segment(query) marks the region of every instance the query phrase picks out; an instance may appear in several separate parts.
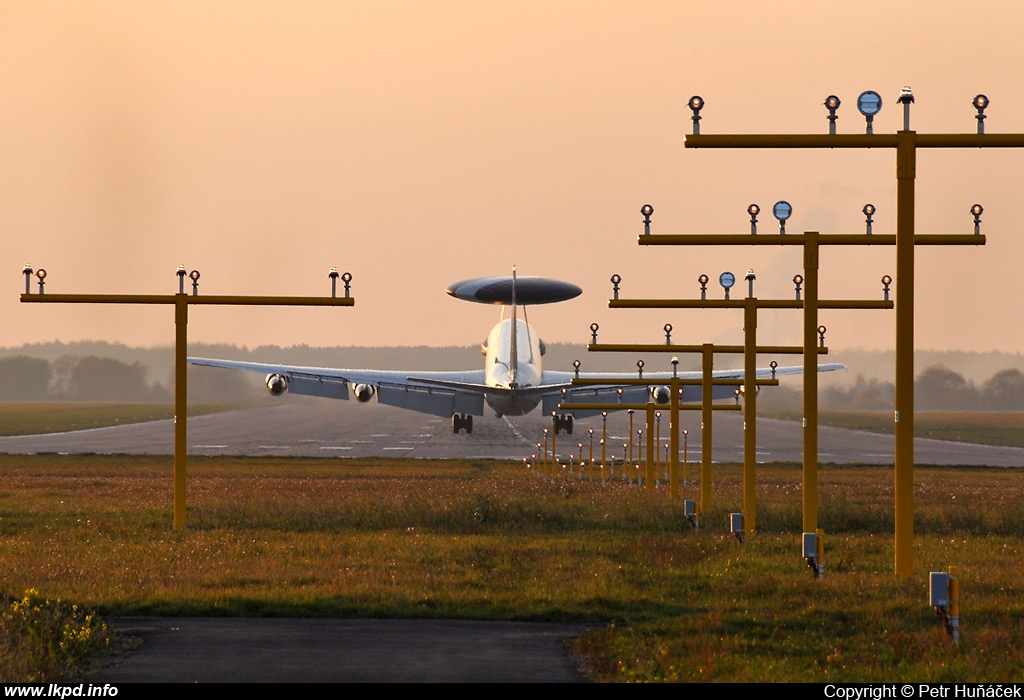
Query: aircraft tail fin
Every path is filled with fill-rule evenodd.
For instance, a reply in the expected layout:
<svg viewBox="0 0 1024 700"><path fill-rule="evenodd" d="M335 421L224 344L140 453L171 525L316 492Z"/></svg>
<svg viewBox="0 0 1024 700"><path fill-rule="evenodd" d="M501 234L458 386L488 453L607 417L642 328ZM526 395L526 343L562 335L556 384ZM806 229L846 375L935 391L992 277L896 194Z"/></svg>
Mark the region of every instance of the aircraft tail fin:
<svg viewBox="0 0 1024 700"><path fill-rule="evenodd" d="M517 326L516 281L516 266L513 264L512 277L511 300L512 313L511 334L511 342L509 362L509 377L510 387L514 389L518 387L518 349Z"/></svg>

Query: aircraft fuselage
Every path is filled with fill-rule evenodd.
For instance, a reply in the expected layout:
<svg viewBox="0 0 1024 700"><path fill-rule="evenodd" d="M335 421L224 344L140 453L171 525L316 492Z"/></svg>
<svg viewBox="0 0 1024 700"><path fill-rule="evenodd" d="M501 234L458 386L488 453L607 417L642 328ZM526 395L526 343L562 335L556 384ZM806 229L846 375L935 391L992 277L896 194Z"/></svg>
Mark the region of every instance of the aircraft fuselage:
<svg viewBox="0 0 1024 700"><path fill-rule="evenodd" d="M486 346L485 374L487 386L496 388L494 392L485 392L484 399L499 417L505 415L518 416L531 412L542 400L538 394L524 394L521 390L540 385L542 375L540 341L532 327L524 320L503 318L490 332ZM515 352L513 352L513 337L515 341Z"/></svg>

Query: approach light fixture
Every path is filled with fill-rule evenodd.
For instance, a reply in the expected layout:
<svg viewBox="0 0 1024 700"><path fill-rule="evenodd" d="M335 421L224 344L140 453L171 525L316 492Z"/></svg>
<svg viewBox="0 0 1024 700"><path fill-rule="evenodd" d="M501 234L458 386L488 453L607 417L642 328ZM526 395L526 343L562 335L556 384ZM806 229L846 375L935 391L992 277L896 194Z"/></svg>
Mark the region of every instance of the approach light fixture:
<svg viewBox="0 0 1024 700"><path fill-rule="evenodd" d="M771 371L771 379L776 379L776 370L778 366L778 361L772 360L769 364Z"/></svg>
<svg viewBox="0 0 1024 700"><path fill-rule="evenodd" d="M337 281L340 275L336 267L331 267L328 275L331 280L331 286L332 298L336 296L336 287Z"/></svg>
<svg viewBox="0 0 1024 700"><path fill-rule="evenodd" d="M613 297L616 301L619 297L619 284L621 281L621 276L617 274L613 274L610 279L613 285Z"/></svg>
<svg viewBox="0 0 1024 700"><path fill-rule="evenodd" d="M840 98L834 95L829 95L824 102L824 106L828 109L829 113L828 119L829 121L829 135L836 135L836 130L837 110L841 104Z"/></svg>
<svg viewBox="0 0 1024 700"><path fill-rule="evenodd" d="M911 88L908 86L904 86L901 90L897 102L903 105L903 115L904 119L903 124L903 131L910 131L910 106L914 101L914 97Z"/></svg>
<svg viewBox="0 0 1024 700"><path fill-rule="evenodd" d="M745 276L745 279L748 283L748 297L753 299L754 295L753 287L756 276L753 269L748 269Z"/></svg>
<svg viewBox="0 0 1024 700"><path fill-rule="evenodd" d="M977 120L977 134L984 134L984 121L986 117L984 110L989 106L989 100L985 94L978 94L973 98L972 105L976 108L977 112L976 118Z"/></svg>
<svg viewBox="0 0 1024 700"><path fill-rule="evenodd" d="M876 91L865 91L860 94L857 99L857 106L859 112L866 118L866 134L873 134L873 118L880 110L882 106L882 98Z"/></svg>
<svg viewBox="0 0 1024 700"><path fill-rule="evenodd" d="M650 235L650 218L654 211L653 205L648 204L644 204L640 210L644 218L644 235Z"/></svg>
<svg viewBox="0 0 1024 700"><path fill-rule="evenodd" d="M701 274L698 278L698 281L701 287L701 300L706 300L707 285L709 281L709 277L705 274Z"/></svg>
<svg viewBox="0 0 1024 700"><path fill-rule="evenodd" d="M729 299L730 290L735 283L736 279L733 273L727 271L722 273L719 278L719 282L725 292L725 300Z"/></svg>
<svg viewBox="0 0 1024 700"><path fill-rule="evenodd" d="M344 284L344 294L347 299L350 295L350 289L351 283L353 276L350 272L342 273L341 278Z"/></svg>
<svg viewBox="0 0 1024 700"><path fill-rule="evenodd" d="M824 337L827 329L824 325L819 325L817 329L819 336L819 347L825 347L825 341Z"/></svg>
<svg viewBox="0 0 1024 700"><path fill-rule="evenodd" d="M665 333L666 341L666 345L671 345L671 334L673 327L671 323L666 323L663 328Z"/></svg>
<svg viewBox="0 0 1024 700"><path fill-rule="evenodd" d="M575 359L572 364L573 364L575 374L575 378L579 379L579 373L581 365L581 361L579 359Z"/></svg>
<svg viewBox="0 0 1024 700"><path fill-rule="evenodd" d="M641 379L643 378L643 370L645 363L643 359L637 361L636 365L638 369L638 378Z"/></svg>
<svg viewBox="0 0 1024 700"><path fill-rule="evenodd" d="M592 322L589 327L592 334L592 344L597 344L597 333L599 328L599 324Z"/></svg>
<svg viewBox="0 0 1024 700"><path fill-rule="evenodd" d="M25 264L23 267L23 273L25 277L25 294L30 294L30 280L34 273L33 267L29 264Z"/></svg>
<svg viewBox="0 0 1024 700"><path fill-rule="evenodd" d="M47 271L41 268L35 272L38 282L38 294L44 294L45 279L47 275Z"/></svg>
<svg viewBox="0 0 1024 700"><path fill-rule="evenodd" d="M198 293L198 281L201 275L198 270L193 270L189 273L189 277L192 281L193 292L193 296L196 296Z"/></svg>
<svg viewBox="0 0 1024 700"><path fill-rule="evenodd" d="M795 274L792 280L795 286L795 298L797 301L801 300L801 286L804 280L801 274Z"/></svg>
<svg viewBox="0 0 1024 700"><path fill-rule="evenodd" d="M673 356L670 361L672 365L673 369L673 378L677 378L677 371L679 360L677 356Z"/></svg>
<svg viewBox="0 0 1024 700"><path fill-rule="evenodd" d="M184 280L187 274L185 266L183 264L179 264L176 271L176 274L179 280L179 294L184 294Z"/></svg>
<svg viewBox="0 0 1024 700"><path fill-rule="evenodd" d="M866 230L866 235L872 235L873 214L877 211L874 205L870 203L864 205L862 212L865 216Z"/></svg>
<svg viewBox="0 0 1024 700"><path fill-rule="evenodd" d="M974 234L979 236L980 232L980 226L981 220L980 218L984 210L982 205L975 203L971 208L971 213L974 217Z"/></svg>
<svg viewBox="0 0 1024 700"><path fill-rule="evenodd" d="M780 234L785 234L785 222L789 219L792 214L792 205L784 200L780 200L773 205L772 213L779 222L780 230Z"/></svg>
<svg viewBox="0 0 1024 700"><path fill-rule="evenodd" d="M695 136L700 134L700 129L699 122L701 118L699 113L704 105L704 100L699 96L692 96L688 102L688 106L693 111L692 119L693 127L692 132Z"/></svg>
<svg viewBox="0 0 1024 700"><path fill-rule="evenodd" d="M757 216L760 212L760 208L757 204L753 203L748 206L747 211L750 217L751 235L756 235L757 231Z"/></svg>
<svg viewBox="0 0 1024 700"><path fill-rule="evenodd" d="M890 286L892 282L892 277L889 275L885 275L881 278L881 282L883 285L883 293L885 301L889 301Z"/></svg>

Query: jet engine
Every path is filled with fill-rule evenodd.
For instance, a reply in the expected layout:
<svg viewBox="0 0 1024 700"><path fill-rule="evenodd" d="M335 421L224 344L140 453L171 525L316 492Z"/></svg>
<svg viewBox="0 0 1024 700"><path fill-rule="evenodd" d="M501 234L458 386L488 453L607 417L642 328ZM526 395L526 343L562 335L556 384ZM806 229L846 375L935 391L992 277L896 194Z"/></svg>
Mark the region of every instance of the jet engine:
<svg viewBox="0 0 1024 700"><path fill-rule="evenodd" d="M279 374L268 374L265 381L268 389L271 394L275 396L279 396L286 392L288 387L288 378Z"/></svg>
<svg viewBox="0 0 1024 700"><path fill-rule="evenodd" d="M668 386L655 386L651 388L650 392L652 400L658 404L664 405L669 403L671 399L671 388Z"/></svg>
<svg viewBox="0 0 1024 700"><path fill-rule="evenodd" d="M353 388L354 395L357 401L364 403L370 401L374 394L374 388L372 385L364 384L356 384Z"/></svg>

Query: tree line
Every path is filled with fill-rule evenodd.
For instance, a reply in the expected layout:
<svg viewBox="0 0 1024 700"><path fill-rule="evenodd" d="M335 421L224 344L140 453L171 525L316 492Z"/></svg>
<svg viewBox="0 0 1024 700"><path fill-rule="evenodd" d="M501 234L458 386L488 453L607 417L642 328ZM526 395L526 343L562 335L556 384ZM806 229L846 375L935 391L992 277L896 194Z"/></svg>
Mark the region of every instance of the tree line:
<svg viewBox="0 0 1024 700"><path fill-rule="evenodd" d="M20 355L0 359L0 401L78 401L101 402L168 403L174 400L173 375L164 382L148 380L148 368L140 362L130 363L108 357L67 355L51 360ZM251 398L255 393L251 379L239 376L238 372L215 371L210 368L189 367L189 400L194 401L233 401Z"/></svg>
<svg viewBox="0 0 1024 700"><path fill-rule="evenodd" d="M971 410L1014 411L1024 410L1024 373L1014 367L997 372L978 387L960 374L941 365L933 365L923 370L915 380L915 410L936 411L940 410L957 411ZM835 410L875 410L890 409L894 404L894 387L891 382L863 381L859 379L850 387L836 387L823 392L824 407Z"/></svg>
<svg viewBox="0 0 1024 700"><path fill-rule="evenodd" d="M943 365L932 365L923 370L915 379L915 409L921 411L1024 411L1024 372L1016 368L1003 369L997 372L979 386ZM893 410L895 390L893 383L874 378L868 379L858 375L853 384L821 388L819 398L819 410ZM800 410L803 401L799 390L780 386L763 393L760 403L765 409Z"/></svg>

